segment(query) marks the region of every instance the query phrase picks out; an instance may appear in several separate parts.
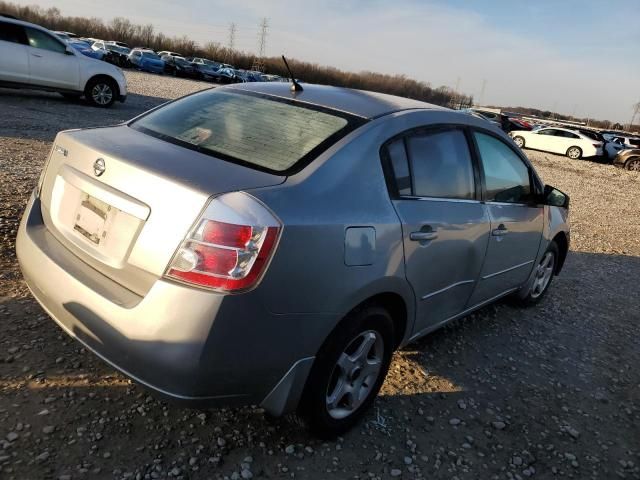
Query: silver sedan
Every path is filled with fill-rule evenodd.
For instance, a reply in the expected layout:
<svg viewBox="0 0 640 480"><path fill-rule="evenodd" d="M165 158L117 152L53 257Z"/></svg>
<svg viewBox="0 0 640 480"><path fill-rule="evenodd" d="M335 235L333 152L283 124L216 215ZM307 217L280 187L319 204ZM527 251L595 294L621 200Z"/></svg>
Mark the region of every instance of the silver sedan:
<svg viewBox="0 0 640 480"><path fill-rule="evenodd" d="M372 404L384 380L394 350L501 297L512 295L525 305L539 302L562 267L569 247L568 196L542 182L527 159L506 135L483 120L421 102L363 91L311 85L294 92L285 83L253 83L208 90L174 101L119 126L60 132L28 205L18 233L17 251L22 270L33 295L61 328L123 373L164 397L200 406L254 403L275 415L297 411L315 433L331 437L350 428Z"/></svg>

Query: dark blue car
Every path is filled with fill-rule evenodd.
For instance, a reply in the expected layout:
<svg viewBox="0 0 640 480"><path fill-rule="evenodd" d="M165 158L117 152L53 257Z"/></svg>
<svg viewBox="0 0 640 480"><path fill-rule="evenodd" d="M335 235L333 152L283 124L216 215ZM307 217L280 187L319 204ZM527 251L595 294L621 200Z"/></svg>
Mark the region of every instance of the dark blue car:
<svg viewBox="0 0 640 480"><path fill-rule="evenodd" d="M129 61L135 67L141 70L156 73L163 73L165 68L165 62L156 54L152 50L133 49L128 56Z"/></svg>

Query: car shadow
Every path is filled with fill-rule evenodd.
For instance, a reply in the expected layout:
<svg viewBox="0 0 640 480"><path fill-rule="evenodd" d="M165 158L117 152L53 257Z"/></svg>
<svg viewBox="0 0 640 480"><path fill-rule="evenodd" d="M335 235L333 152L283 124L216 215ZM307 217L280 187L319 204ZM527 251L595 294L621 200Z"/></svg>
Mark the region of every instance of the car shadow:
<svg viewBox="0 0 640 480"><path fill-rule="evenodd" d="M580 448L620 459L638 436L628 406L639 403L637 366L640 362L640 345L637 341L640 312L640 271L640 257L570 252L561 276L555 278L547 296L537 305L523 310L505 299L456 321L398 351L380 395L360 426L329 446L355 445L401 435L391 443L397 446L399 459L416 451L429 458L430 463L455 462L468 448L488 458L504 455L507 465L512 452L525 452L533 458L542 456L553 430L555 448L571 452L578 440L572 429L579 431ZM65 335L31 298L0 297L0 325L6 345L20 347L0 354L0 411L10 408L17 421L28 422L36 432L53 419L38 413L45 409L55 416L56 425L84 428L92 411L107 419L125 417L126 430L120 430L108 420L104 428L93 422L91 430L110 432L101 442L99 449L117 453L120 463L125 464L134 444L143 443L152 423L155 432L187 430L206 444L206 454L216 457L223 450L229 461L241 461L248 448L266 456L259 442L276 449L290 444L322 447L293 419L271 419L256 407L191 410L156 399L140 386L130 381ZM178 441L166 443L164 455L177 455L184 446ZM536 471L550 474L551 464L537 459ZM301 465L304 456L287 458L292 465ZM609 420L594 429L593 422L598 418ZM604 440L610 447L606 454L599 447ZM495 445L510 445L504 452ZM539 453L533 439L543 445ZM395 458L386 448L384 457Z"/></svg>

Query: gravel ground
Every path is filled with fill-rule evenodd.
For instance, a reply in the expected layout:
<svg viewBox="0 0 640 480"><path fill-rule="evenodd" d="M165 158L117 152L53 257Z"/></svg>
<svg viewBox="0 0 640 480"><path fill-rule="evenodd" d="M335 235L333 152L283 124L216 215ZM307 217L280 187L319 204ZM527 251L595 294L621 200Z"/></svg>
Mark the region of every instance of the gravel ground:
<svg viewBox="0 0 640 480"><path fill-rule="evenodd" d="M127 72L131 94L125 104L106 111L67 102L55 94L0 90L0 317L0 479L153 478L361 478L521 479L525 478L640 479L640 281L640 174L618 170L609 166L527 150L544 180L571 195L572 246L564 271L556 278L547 298L538 307L521 310L504 301L454 323L397 353L381 396L363 424L336 442L321 442L311 437L293 421L268 419L258 408L200 411L177 408L153 398L67 337L31 298L19 272L13 249L18 220L57 130L113 123L129 118L164 101L207 86L202 83Z"/></svg>

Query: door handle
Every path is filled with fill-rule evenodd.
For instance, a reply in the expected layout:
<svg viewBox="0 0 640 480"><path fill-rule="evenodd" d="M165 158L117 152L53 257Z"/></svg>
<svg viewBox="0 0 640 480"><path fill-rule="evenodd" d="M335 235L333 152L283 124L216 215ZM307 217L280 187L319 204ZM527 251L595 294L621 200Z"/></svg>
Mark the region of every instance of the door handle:
<svg viewBox="0 0 640 480"><path fill-rule="evenodd" d="M415 232L411 232L410 235L410 240L415 241L428 241L436 239L438 235L436 232L430 231L419 231Z"/></svg>
<svg viewBox="0 0 640 480"><path fill-rule="evenodd" d="M35 57L41 58L42 56L41 54L33 53L30 54Z"/></svg>
<svg viewBox="0 0 640 480"><path fill-rule="evenodd" d="M495 236L499 237L504 236L508 234L508 229L503 225L505 224L500 224L497 229L492 230L492 235Z"/></svg>

